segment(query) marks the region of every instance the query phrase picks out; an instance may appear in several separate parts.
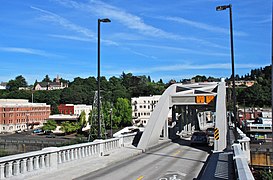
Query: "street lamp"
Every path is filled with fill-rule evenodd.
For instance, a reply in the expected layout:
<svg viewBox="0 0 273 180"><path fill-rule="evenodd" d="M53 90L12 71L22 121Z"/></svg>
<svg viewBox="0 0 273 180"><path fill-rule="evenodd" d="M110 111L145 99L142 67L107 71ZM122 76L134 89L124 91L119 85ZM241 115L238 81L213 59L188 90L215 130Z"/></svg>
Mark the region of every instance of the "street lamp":
<svg viewBox="0 0 273 180"><path fill-rule="evenodd" d="M111 129L110 133L111 139L113 137L112 126L112 112L113 110L111 106L110 111L110 123Z"/></svg>
<svg viewBox="0 0 273 180"><path fill-rule="evenodd" d="M229 9L230 21L230 34L231 52L232 70L232 82L233 100L233 110L234 118L235 132L234 137L235 135L235 139L234 143L238 143L237 123L236 103L236 99L235 84L234 60L233 40L233 34L232 17L232 5L230 4L228 5L218 6L216 7L216 11L220 11L225 10L228 8Z"/></svg>
<svg viewBox="0 0 273 180"><path fill-rule="evenodd" d="M98 109L98 117L97 115L98 121L98 137L100 140L101 136L101 130L100 113L100 24L101 22L106 23L112 22L109 20L111 19L106 18L104 19L98 19L98 74L97 78L98 84L97 83L98 87L98 99L97 103Z"/></svg>

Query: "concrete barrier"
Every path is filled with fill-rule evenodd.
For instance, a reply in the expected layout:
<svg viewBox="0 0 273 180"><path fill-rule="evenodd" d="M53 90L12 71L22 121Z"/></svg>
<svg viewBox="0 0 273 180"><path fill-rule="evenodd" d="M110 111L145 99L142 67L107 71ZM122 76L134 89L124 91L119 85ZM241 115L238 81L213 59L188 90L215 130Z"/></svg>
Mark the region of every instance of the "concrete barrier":
<svg viewBox="0 0 273 180"><path fill-rule="evenodd" d="M238 127L237 130L239 136L239 140L238 138L239 144L234 144L232 145L233 151L233 158L235 166L235 170L236 174L238 180L255 180L251 171L248 165L250 161L250 138L248 138Z"/></svg>
<svg viewBox="0 0 273 180"><path fill-rule="evenodd" d="M235 169L236 175L238 180L255 180L251 171L250 170L249 165L248 167L247 157L246 157L241 149L241 144L234 144L232 145L233 149L233 153L234 157L233 157L235 165Z"/></svg>
<svg viewBox="0 0 273 180"><path fill-rule="evenodd" d="M80 160L80 159L91 156L102 156L109 151L132 144L132 141L135 135L136 134L128 134L121 137L104 140L97 140L93 142L84 143L61 147L51 147L45 148L39 151L35 151L27 153L20 154L2 157L0 159L0 180L5 179L25 179L22 177L26 177L44 171L57 169L67 162Z"/></svg>

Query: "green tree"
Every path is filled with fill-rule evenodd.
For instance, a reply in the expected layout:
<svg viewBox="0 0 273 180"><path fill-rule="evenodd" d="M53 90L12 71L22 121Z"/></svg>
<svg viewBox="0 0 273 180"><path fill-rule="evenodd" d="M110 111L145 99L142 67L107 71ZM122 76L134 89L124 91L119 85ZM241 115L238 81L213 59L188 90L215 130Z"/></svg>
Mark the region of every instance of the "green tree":
<svg viewBox="0 0 273 180"><path fill-rule="evenodd" d="M49 76L50 75L46 75L44 79L43 78L42 82L52 82Z"/></svg>
<svg viewBox="0 0 273 180"><path fill-rule="evenodd" d="M116 103L115 104L113 111L113 124L119 128L131 125L132 113L131 105L129 100L125 98L118 98Z"/></svg>
<svg viewBox="0 0 273 180"><path fill-rule="evenodd" d="M7 84L7 86L10 91L14 91L19 89L19 87L27 87L27 83L25 79L22 75L20 75L16 77L15 80L10 80Z"/></svg>
<svg viewBox="0 0 273 180"><path fill-rule="evenodd" d="M56 129L57 125L56 121L52 120L49 120L45 123L44 124L42 128L44 131L52 131Z"/></svg>
<svg viewBox="0 0 273 180"><path fill-rule="evenodd" d="M60 130L64 131L66 134L72 133L77 131L80 128L79 123L66 121L62 123L61 126Z"/></svg>
<svg viewBox="0 0 273 180"><path fill-rule="evenodd" d="M78 121L79 128L79 132L82 133L82 129L85 127L86 127L87 124L86 115L85 111L82 111L79 117L79 123Z"/></svg>

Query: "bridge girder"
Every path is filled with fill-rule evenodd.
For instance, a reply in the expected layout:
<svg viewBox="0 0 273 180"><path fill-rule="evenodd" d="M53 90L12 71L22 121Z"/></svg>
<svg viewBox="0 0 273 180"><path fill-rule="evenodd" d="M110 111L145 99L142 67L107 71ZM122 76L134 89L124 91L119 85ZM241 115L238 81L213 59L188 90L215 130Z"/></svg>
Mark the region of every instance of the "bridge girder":
<svg viewBox="0 0 273 180"><path fill-rule="evenodd" d="M174 84L167 88L159 100L154 110L151 115L147 125L138 144L138 148L145 150L154 145L158 143L163 126L166 125L166 121L170 110L175 105L188 105L205 106L209 105L212 101L216 101L216 119L215 126L220 129L220 136L225 139L226 135L226 128L222 128L226 125L226 104L225 97L226 95L225 82L207 82L207 83L181 84ZM216 150L223 150L226 146L226 140L224 140L223 143L216 142L217 146Z"/></svg>

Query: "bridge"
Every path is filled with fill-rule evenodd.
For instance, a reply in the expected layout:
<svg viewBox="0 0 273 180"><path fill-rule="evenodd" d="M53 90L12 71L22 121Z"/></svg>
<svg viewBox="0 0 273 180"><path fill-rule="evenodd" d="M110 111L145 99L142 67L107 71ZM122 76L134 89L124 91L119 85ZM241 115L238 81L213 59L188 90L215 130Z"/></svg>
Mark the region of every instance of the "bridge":
<svg viewBox="0 0 273 180"><path fill-rule="evenodd" d="M225 82L218 82L216 83L198 83L185 85L179 84L173 84L164 92L155 108L145 129L137 145L132 145L132 143L139 134L133 133L109 139L61 147L51 147L40 150L27 153L8 156L0 158L0 179L101 179L134 179L138 180L145 179L171 180L192 179L254 179L248 165L250 157L249 138L240 131L240 129L236 129L239 139L239 143L233 143L234 139L233 136L234 128L229 126L227 122L226 104L225 100L226 96L226 91ZM192 147L189 140L191 133L196 130L202 130L208 127L214 127L217 131L217 138L214 138L214 148L200 146ZM207 118L206 112L214 112L213 117ZM172 121L170 122L167 117L170 110L172 113Z"/></svg>

